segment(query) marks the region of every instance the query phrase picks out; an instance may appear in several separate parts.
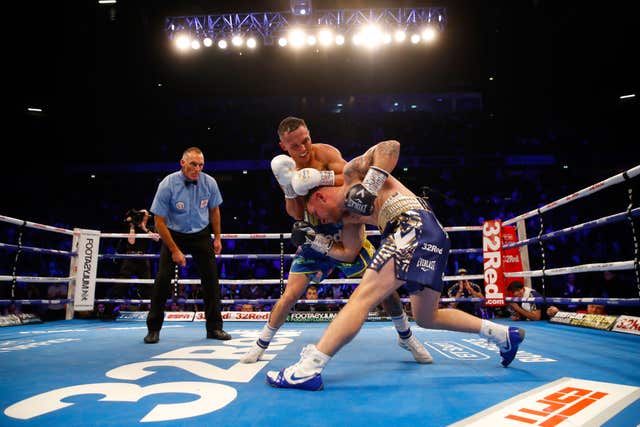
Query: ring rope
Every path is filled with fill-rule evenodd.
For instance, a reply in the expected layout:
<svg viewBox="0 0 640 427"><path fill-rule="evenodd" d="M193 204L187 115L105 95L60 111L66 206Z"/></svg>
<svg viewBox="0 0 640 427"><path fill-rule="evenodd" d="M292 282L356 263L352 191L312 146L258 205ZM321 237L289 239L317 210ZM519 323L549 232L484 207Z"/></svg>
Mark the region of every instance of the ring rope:
<svg viewBox="0 0 640 427"><path fill-rule="evenodd" d="M546 240L559 237L579 231L594 228L603 225L607 225L622 221L623 220L628 219L629 215L634 216L634 217L640 215L640 208L635 208L633 210L619 213L597 219L563 229L551 232L541 236L534 237L516 242L506 244L502 247L505 249L520 247L539 241L539 239Z"/></svg>
<svg viewBox="0 0 640 427"><path fill-rule="evenodd" d="M533 277L542 276L543 286L543 296L545 292L544 281L545 276L559 275L571 272L581 272L634 269L636 273L636 282L640 297L640 275L639 270L637 229L634 223L634 217L638 216L639 209L633 209L633 199L632 188L628 188L629 204L625 213L614 215L544 235L544 224L542 213L620 182L629 180L640 173L640 165L636 167L537 209L504 222L505 225L523 220L536 214L540 216L540 230L537 238L542 250L542 270L523 272L504 273L506 277L517 276ZM545 248L543 240L552 238L565 233L574 232L581 228L588 228L603 224L620 221L618 215L625 215L630 222L634 243L634 260L618 262L589 264L551 269L546 268ZM80 234L80 229L70 230L20 220L0 215L0 220L13 223L20 226L19 240L18 245L8 245L0 244L0 248L4 247L17 251L11 276L0 276L0 280L12 280L12 300L14 300L16 281L37 282L68 281L74 279L65 277L46 277L16 276L16 268L22 251L45 252L50 250L22 246L22 237L24 228L28 227L74 235ZM281 252L278 256L281 260L281 269L283 264L283 240L285 236L290 237L289 233L273 233L269 234L222 234L221 238L236 239L255 239L274 238L280 240ZM448 231L471 231L482 230L482 226L444 227ZM100 233L106 237L132 237L127 233ZM329 279L321 283L347 283L350 279ZM481 249L453 249L460 253L481 252ZM238 284L255 283L255 279L233 281ZM68 300L31 300L56 303L63 301L73 302L73 298ZM181 280L180 283L198 283L200 280ZM369 230L366 235L379 235L378 230ZM54 251L58 254L71 254L77 256L77 254L61 251ZM157 237L150 235L140 235L139 238L152 238ZM593 301L598 299L583 299L576 299L582 301ZM124 282L133 282L133 279L123 279ZM518 242L517 246L522 246L530 242L522 243ZM354 283L358 283L360 279L352 279ZM222 284L232 281L221 280ZM600 299L605 302L613 299ZM469 279L477 276L465 276ZM628 301L636 302L637 298ZM284 281L282 276L278 282ZM261 255L255 255L256 260ZM176 286L178 282L177 276L175 282ZM548 301L555 300L549 297Z"/></svg>
<svg viewBox="0 0 640 427"><path fill-rule="evenodd" d="M565 304L595 304L619 306L636 306L640 305L640 298L591 298L587 297L575 298L560 297L534 298L527 298L505 297L506 302L525 302ZM0 299L0 305L16 303L24 305L59 304L64 304L73 303L74 299ZM261 304L265 303L272 304L278 301L278 299L221 299L221 304ZM150 303L150 299L136 299L120 298L112 299L102 298L94 300L97 303L107 303L146 304ZM327 299L309 300L299 299L296 303L305 304L346 304L349 299ZM439 299L441 303L462 302L484 302L485 298L467 297L454 298L444 297ZM176 302L180 304L203 304L205 300L201 299L168 298L167 303L172 302ZM400 298L403 303L410 302L410 298Z"/></svg>
<svg viewBox="0 0 640 427"><path fill-rule="evenodd" d="M281 234L280 245L280 269L279 273L280 273L279 279L280 283L280 295L282 296L284 293L285 284L284 275L284 242Z"/></svg>
<svg viewBox="0 0 640 427"><path fill-rule="evenodd" d="M28 228L34 228L42 230L60 233L70 235L77 234L72 230L70 230L58 227L51 226L23 220L18 219L14 218L8 216L0 215L0 221L6 222L27 227Z"/></svg>
<svg viewBox="0 0 640 427"><path fill-rule="evenodd" d="M74 256L78 254L75 252L51 249L34 247L9 244L0 242L0 249L16 250L18 251L40 253Z"/></svg>
<svg viewBox="0 0 640 427"><path fill-rule="evenodd" d="M11 281L15 278L17 282L24 283L39 283L68 282L74 279L74 277L57 277L35 276L18 276L0 275L0 282L5 281Z"/></svg>
<svg viewBox="0 0 640 427"><path fill-rule="evenodd" d="M634 204L633 197L633 186L629 183L627 191L628 199L629 201L627 209L626 216L630 226L631 230L634 251L635 267L635 272L636 284L638 292L638 296L640 297L640 272L639 249L638 237L637 232L632 214L632 208ZM624 173L625 180L629 181L630 179L626 173ZM638 207L635 211L640 210Z"/></svg>
<svg viewBox="0 0 640 427"><path fill-rule="evenodd" d="M268 260L281 259L281 254L217 254L215 259L241 260L250 259L263 259ZM161 256L158 254L116 254L99 254L99 259L157 259ZM296 254L283 254L282 256L288 259L293 258ZM192 259L192 255L185 254L185 258Z"/></svg>
<svg viewBox="0 0 640 427"><path fill-rule="evenodd" d="M20 259L20 255L22 252L22 239L25 228L26 223L24 220L20 226L19 225L18 232L18 243L17 248L12 267L11 295L11 299L15 299L15 292L17 283L16 276L18 264Z"/></svg>
<svg viewBox="0 0 640 427"><path fill-rule="evenodd" d="M539 232L537 237L539 244L541 252L542 272L541 279L542 289L542 293L543 297L546 297L545 274L546 264L545 247L544 242L541 238L544 233L544 223L542 214L539 208L538 210L540 227Z"/></svg>
<svg viewBox="0 0 640 427"><path fill-rule="evenodd" d="M620 173L605 180L592 185L579 191L559 199L541 207L515 217L503 222L503 225L510 225L532 217L536 215L550 210L570 202L595 193L603 189L620 183L624 181L628 178L633 178L640 174L640 165L639 165L624 172Z"/></svg>

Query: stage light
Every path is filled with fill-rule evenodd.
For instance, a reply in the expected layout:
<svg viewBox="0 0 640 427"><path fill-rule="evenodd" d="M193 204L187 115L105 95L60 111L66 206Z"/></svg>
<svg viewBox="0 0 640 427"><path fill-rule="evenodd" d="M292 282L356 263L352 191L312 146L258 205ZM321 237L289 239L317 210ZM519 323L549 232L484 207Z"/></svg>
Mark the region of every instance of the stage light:
<svg viewBox="0 0 640 427"><path fill-rule="evenodd" d="M306 45L327 47L333 43L343 45L346 37L355 38L355 44L367 46L371 48L392 42L403 43L412 36L414 44L422 40L427 42L439 37L439 33L444 30L446 22L446 10L440 7L418 8L399 8L312 10L310 0L292 0L291 11L277 12L236 13L216 15L168 16L165 21L165 30L173 42L182 49L189 48L193 39L207 47L217 40L225 39L230 42L231 35L236 35L233 41L233 46L242 47L247 41L239 38L251 34L258 43L265 46L277 44L283 46L302 47ZM188 36L188 41L178 40L181 35Z"/></svg>
<svg viewBox="0 0 640 427"><path fill-rule="evenodd" d="M190 38L183 34L178 36L175 40L175 44L178 49L183 50L187 49L190 45Z"/></svg>
<svg viewBox="0 0 640 427"><path fill-rule="evenodd" d="M254 37L250 37L249 39L248 37L246 44L248 48L252 49L256 48L257 44L257 42L255 38Z"/></svg>
<svg viewBox="0 0 640 427"><path fill-rule="evenodd" d="M366 25L360 33L362 43L366 46L370 48L374 48L380 45L382 38L382 33L379 27L375 25Z"/></svg>
<svg viewBox="0 0 640 427"><path fill-rule="evenodd" d="M290 4L291 6L291 11L293 15L300 16L306 16L312 14L312 7L311 0L291 0Z"/></svg>
<svg viewBox="0 0 640 427"><path fill-rule="evenodd" d="M234 36L233 35L232 41L231 41L234 46L239 47L243 45L244 41L242 37L238 35Z"/></svg>
<svg viewBox="0 0 640 427"><path fill-rule="evenodd" d="M226 40L222 39L223 40L219 40L217 46L221 49L226 49L228 46L228 44Z"/></svg>
<svg viewBox="0 0 640 427"><path fill-rule="evenodd" d="M419 34L413 34L410 39L411 43L416 44L420 42L421 38Z"/></svg>
<svg viewBox="0 0 640 427"><path fill-rule="evenodd" d="M289 32L288 39L293 47L300 47L304 45L306 37L305 32L300 29L294 29Z"/></svg>
<svg viewBox="0 0 640 427"><path fill-rule="evenodd" d="M429 27L427 27L422 33L422 39L427 42L430 42L436 39L436 32L433 28Z"/></svg>
<svg viewBox="0 0 640 427"><path fill-rule="evenodd" d="M332 45L331 44L333 40L333 35L331 31L327 29L323 29L319 31L318 37L321 45L326 46Z"/></svg>
<svg viewBox="0 0 640 427"><path fill-rule="evenodd" d="M196 39L193 39L191 42L191 48L195 50L196 50L200 49L201 45L200 46L200 41Z"/></svg>

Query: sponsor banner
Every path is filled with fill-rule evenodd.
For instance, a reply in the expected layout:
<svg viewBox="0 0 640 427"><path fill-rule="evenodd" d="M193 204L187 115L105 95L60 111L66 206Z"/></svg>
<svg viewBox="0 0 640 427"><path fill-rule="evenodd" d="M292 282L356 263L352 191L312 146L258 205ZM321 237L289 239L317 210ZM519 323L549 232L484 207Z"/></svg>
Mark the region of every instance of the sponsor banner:
<svg viewBox="0 0 640 427"><path fill-rule="evenodd" d="M296 322L325 322L333 320L336 317L337 313L329 312L291 312L287 317L287 321Z"/></svg>
<svg viewBox="0 0 640 427"><path fill-rule="evenodd" d="M37 316L33 314L27 313L21 313L19 314L13 314L4 316L0 316L0 327L13 326L29 324L38 323L42 323L42 320Z"/></svg>
<svg viewBox="0 0 640 427"><path fill-rule="evenodd" d="M165 311L164 321L168 322L183 321L190 322L194 320L195 313L190 311L182 312L175 312L171 311L169 312Z"/></svg>
<svg viewBox="0 0 640 427"><path fill-rule="evenodd" d="M609 315L603 315L569 312L563 312L561 311L551 318L549 322L576 326L585 327L603 330L611 330L619 316Z"/></svg>
<svg viewBox="0 0 640 427"><path fill-rule="evenodd" d="M122 320L123 321L146 321L147 315L148 315L148 311L121 311L117 317L116 320L118 321Z"/></svg>
<svg viewBox="0 0 640 427"><path fill-rule="evenodd" d="M515 248L503 249L503 254L502 256L504 272L519 272L523 270L520 252L520 248ZM502 244L504 245L518 242L517 232L515 226L502 226ZM504 289L508 289L509 284L514 281L519 281L524 283L524 277L505 277Z"/></svg>
<svg viewBox="0 0 640 427"><path fill-rule="evenodd" d="M222 311L222 319L225 321L256 321L263 322L268 321L270 312L256 311L257 312L229 311ZM204 312L199 312L197 314L202 314L201 319L204 320Z"/></svg>
<svg viewBox="0 0 640 427"><path fill-rule="evenodd" d="M90 311L94 309L94 301L99 250L100 232L95 230L80 229L80 234L78 239L77 254L77 262L75 265L75 283L74 306L74 311Z"/></svg>
<svg viewBox="0 0 640 427"><path fill-rule="evenodd" d="M490 427L500 426L509 427L540 426L549 427L562 425L573 426L598 426L604 423L640 397L640 388L631 386L565 377L517 396L452 425L456 427L461 426Z"/></svg>
<svg viewBox="0 0 640 427"><path fill-rule="evenodd" d="M613 331L633 334L640 335L640 317L624 315L619 316L612 329Z"/></svg>
<svg viewBox="0 0 640 427"><path fill-rule="evenodd" d="M505 299L504 294L505 290L502 248L502 224L501 220L489 220L484 222L482 231L483 235L483 262L485 295L485 306L505 306Z"/></svg>

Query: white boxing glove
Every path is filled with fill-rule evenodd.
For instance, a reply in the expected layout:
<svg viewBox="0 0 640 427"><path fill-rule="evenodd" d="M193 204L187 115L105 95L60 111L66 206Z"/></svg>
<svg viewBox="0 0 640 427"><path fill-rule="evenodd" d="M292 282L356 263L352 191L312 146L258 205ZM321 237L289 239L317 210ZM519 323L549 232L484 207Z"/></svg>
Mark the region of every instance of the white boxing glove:
<svg viewBox="0 0 640 427"><path fill-rule="evenodd" d="M335 175L333 171L322 171L312 168L305 168L296 172L293 177L291 183L296 194L303 196L307 194L312 189L319 186L328 185L334 185L335 181Z"/></svg>
<svg viewBox="0 0 640 427"><path fill-rule="evenodd" d="M284 155L279 155L273 158L271 162L271 169L276 179L283 190L286 198L295 198L297 195L292 186L291 181L296 169L295 161L291 157Z"/></svg>

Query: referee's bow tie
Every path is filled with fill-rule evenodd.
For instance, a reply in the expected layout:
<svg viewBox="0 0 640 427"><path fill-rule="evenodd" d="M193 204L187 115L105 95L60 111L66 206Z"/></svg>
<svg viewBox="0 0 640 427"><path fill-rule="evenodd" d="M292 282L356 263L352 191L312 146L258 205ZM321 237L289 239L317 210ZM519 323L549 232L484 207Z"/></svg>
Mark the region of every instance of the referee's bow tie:
<svg viewBox="0 0 640 427"><path fill-rule="evenodd" d="M197 181L185 180L185 186L193 185L197 185Z"/></svg>

